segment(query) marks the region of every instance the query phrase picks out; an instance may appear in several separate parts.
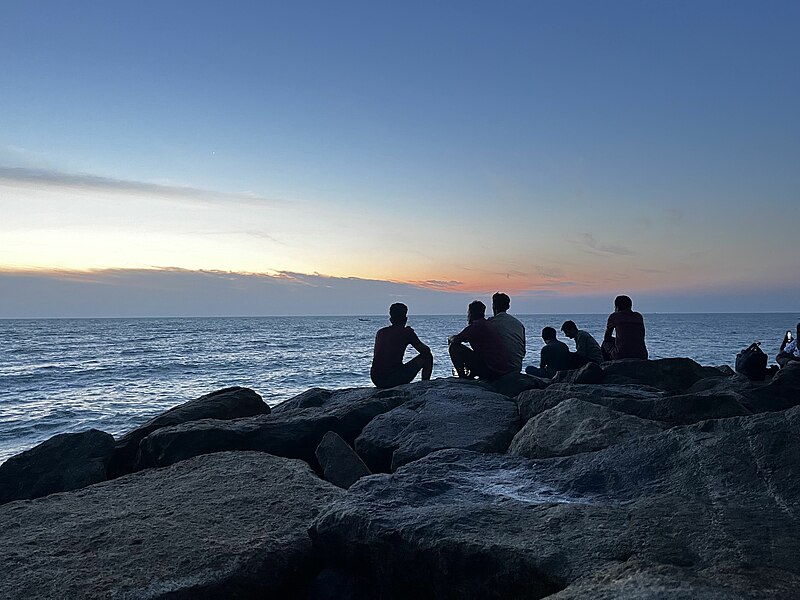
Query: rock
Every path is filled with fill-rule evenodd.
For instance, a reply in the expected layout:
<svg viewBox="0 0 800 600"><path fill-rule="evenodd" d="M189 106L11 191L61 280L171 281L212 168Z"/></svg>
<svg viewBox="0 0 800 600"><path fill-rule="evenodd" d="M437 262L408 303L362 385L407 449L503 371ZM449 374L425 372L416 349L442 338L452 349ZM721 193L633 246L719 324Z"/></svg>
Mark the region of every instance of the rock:
<svg viewBox="0 0 800 600"><path fill-rule="evenodd" d="M602 368L598 364L590 362L584 365L578 369L566 371L558 371L551 381L554 383L592 384L598 384L602 382L605 374Z"/></svg>
<svg viewBox="0 0 800 600"><path fill-rule="evenodd" d="M270 413L270 409L256 392L247 388L239 387L228 387L205 395L175 407L161 414L139 427L129 432L117 440L115 452L109 465L109 477L116 477L133 471L138 460L137 455L141 440L153 432L161 428L204 419L213 419L226 420Z"/></svg>
<svg viewBox="0 0 800 600"><path fill-rule="evenodd" d="M42 598L215 598L296 597L319 568L306 530L317 513L343 495L342 490L316 477L304 463L275 457L262 453L224 453L190 459L167 469L144 471L75 491L27 502L15 502L0 507L0 525L2 529L0 595L3 599Z"/></svg>
<svg viewBox="0 0 800 600"><path fill-rule="evenodd" d="M505 452L520 426L516 403L505 396L491 392L474 385L463 385L457 380L448 383L421 389L421 393L397 408L378 416L369 423L355 442L356 451L373 472L390 471L441 448L463 448L484 452Z"/></svg>
<svg viewBox="0 0 800 600"><path fill-rule="evenodd" d="M664 396L664 392L652 387L637 385L613 385L609 384L599 385L555 383L543 390L533 390L524 392L516 398L521 418L523 423L544 411L556 406L564 400L571 398L578 398L596 404L607 406L619 411L636 415L640 412L645 412L640 401L648 401Z"/></svg>
<svg viewBox="0 0 800 600"><path fill-rule="evenodd" d="M603 406L573 398L561 402L555 407L545 411L528 421L512 441L508 453L533 458L544 458L596 451L629 440L661 432L666 426L658 423L615 411Z"/></svg>
<svg viewBox="0 0 800 600"><path fill-rule="evenodd" d="M149 435L141 441L138 468L166 466L197 455L230 450L250 450L267 452L278 456L303 459L321 473L315 452L325 434L330 431L337 432L349 445L373 417L396 407L430 386L413 384L385 390L374 388L360 388L336 391L330 391L317 388L308 391L275 407L271 414L227 421L210 420L196 421L173 427L165 427Z"/></svg>
<svg viewBox="0 0 800 600"><path fill-rule="evenodd" d="M666 358L655 360L649 360L627 359L603 363L602 367L605 373L605 382L615 384L642 384L654 387L670 392L678 392L685 391L699 380L711 377L725 377L725 373L714 367L704 367L689 358Z"/></svg>
<svg viewBox="0 0 800 600"><path fill-rule="evenodd" d="M549 380L522 373L509 373L494 381L488 383L485 387L489 390L512 398L524 391L531 389L543 389L549 385Z"/></svg>
<svg viewBox="0 0 800 600"><path fill-rule="evenodd" d="M800 405L800 364L795 363L780 370L765 384L756 384L741 393L747 397L747 407L754 412L779 411Z"/></svg>
<svg viewBox="0 0 800 600"><path fill-rule="evenodd" d="M800 525L797 508L800 504L800 407L781 412L719 420L669 430L596 451L560 458L533 460L511 455L483 454L454 449L435 452L390 474L363 478L316 520L310 531L316 548L341 569L369 574L377 598L539 598L561 591L563 597L637 597L634 593L618 594L628 586L646 591L649 598L669 597L669 589L680 590L683 597L796 598L800 583ZM603 593L569 594L571 585L579 593L582 588Z"/></svg>
<svg viewBox="0 0 800 600"><path fill-rule="evenodd" d="M328 481L339 487L346 489L362 477L371 474L366 465L350 446L336 433L329 431L323 437L315 453L323 472L324 478Z"/></svg>
<svg viewBox="0 0 800 600"><path fill-rule="evenodd" d="M708 419L725 418L751 414L746 398L738 394L730 392L719 392L714 389L696 393L668 396L654 388L629 385L576 385L554 384L544 390L526 392L517 397L520 413L525 423L525 417L531 417L556 406L567 398L576 398L644 419L658 421L672 425L686 425Z"/></svg>
<svg viewBox="0 0 800 600"><path fill-rule="evenodd" d="M59 434L30 449L10 458L0 465L0 504L21 499L33 499L57 492L73 490L106 480L106 468L114 448L114 438L109 434L93 428L80 433Z"/></svg>

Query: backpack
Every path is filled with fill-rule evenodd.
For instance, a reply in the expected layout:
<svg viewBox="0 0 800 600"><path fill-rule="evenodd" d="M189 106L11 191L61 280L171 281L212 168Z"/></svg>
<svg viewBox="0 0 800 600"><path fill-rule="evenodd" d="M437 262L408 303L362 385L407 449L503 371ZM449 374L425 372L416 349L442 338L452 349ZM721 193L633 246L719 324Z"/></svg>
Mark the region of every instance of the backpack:
<svg viewBox="0 0 800 600"><path fill-rule="evenodd" d="M766 377L768 357L760 348L760 342L755 342L748 347L737 354L735 364L735 368L736 372L741 374L753 381L763 381Z"/></svg>

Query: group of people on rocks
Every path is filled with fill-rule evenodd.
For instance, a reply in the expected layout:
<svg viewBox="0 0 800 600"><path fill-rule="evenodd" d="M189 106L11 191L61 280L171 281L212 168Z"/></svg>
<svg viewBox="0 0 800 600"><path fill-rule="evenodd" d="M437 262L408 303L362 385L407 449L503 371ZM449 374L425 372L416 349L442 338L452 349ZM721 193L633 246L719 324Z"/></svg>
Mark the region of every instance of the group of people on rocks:
<svg viewBox="0 0 800 600"><path fill-rule="evenodd" d="M490 381L511 373L520 373L526 352L525 326L513 316L508 314L510 299L506 293L497 292L492 297L492 318L486 319L486 305L477 299L469 304L467 315L468 325L459 333L448 338L448 349L455 373L461 378L478 378ZM560 328L565 336L575 341L576 349L573 353L565 343L557 339L556 329L545 326L541 334L545 344L541 349L539 366L528 366L524 372L535 376L552 378L557 371L575 369L588 363L627 358L647 359L644 320L641 314L632 310L632 300L623 294L614 300L614 312L609 316L602 345L572 320L565 321ZM433 368L433 356L429 347L422 343L412 328L407 325L407 305L395 302L389 309L390 325L377 331L370 375L373 382L378 388L387 388L411 382L421 370L423 380L430 379ZM403 363L405 351L410 344L419 354L408 362Z"/></svg>

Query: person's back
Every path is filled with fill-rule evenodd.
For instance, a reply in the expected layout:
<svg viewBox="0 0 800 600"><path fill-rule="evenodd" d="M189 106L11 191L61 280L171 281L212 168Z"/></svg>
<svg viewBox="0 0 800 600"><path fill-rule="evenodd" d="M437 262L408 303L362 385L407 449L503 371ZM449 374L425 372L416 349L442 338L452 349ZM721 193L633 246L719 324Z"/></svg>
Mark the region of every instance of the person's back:
<svg viewBox="0 0 800 600"><path fill-rule="evenodd" d="M541 363L540 368L546 370L551 377L558 371L563 370L567 370L571 367L569 358L570 354L569 347L562 341L555 339L547 340L540 353Z"/></svg>
<svg viewBox="0 0 800 600"><path fill-rule="evenodd" d="M506 294L498 292L493 295L492 300L493 317L487 320L498 333L505 347L513 371L520 372L526 352L526 338L524 325L517 319L506 312L510 306L510 299Z"/></svg>
<svg viewBox="0 0 800 600"><path fill-rule="evenodd" d="M422 380L429 380L432 374L433 358L429 347L421 342L412 328L406 325L407 319L407 306L401 303L396 303L390 306L390 317L391 325L380 329L376 334L370 376L377 388L388 388L409 383L415 378L416 374L422 371ZM404 365L403 360L406 348L410 345L420 353Z"/></svg>
<svg viewBox="0 0 800 600"><path fill-rule="evenodd" d="M486 319L481 318L472 321L463 332L466 340L477 354L481 356L489 369L498 374L504 374L513 370L505 345L499 333Z"/></svg>
<svg viewBox="0 0 800 600"><path fill-rule="evenodd" d="M577 330L575 338L576 346L576 353L584 357L590 362L601 363L603 360L602 352L600 346L591 334L583 330Z"/></svg>
<svg viewBox="0 0 800 600"><path fill-rule="evenodd" d="M615 300L615 312L609 316L603 344L603 348L608 354L608 358L613 360L629 358L642 359L648 359L648 353L645 343L645 329L643 315L633 310L630 298L626 296L618 296Z"/></svg>
<svg viewBox="0 0 800 600"><path fill-rule="evenodd" d="M373 358L370 374L373 378L377 376L382 376L402 367L405 350L417 337L413 329L407 326L393 324L382 328L376 333Z"/></svg>
<svg viewBox="0 0 800 600"><path fill-rule="evenodd" d="M504 343L498 332L485 318L485 306L481 301L476 300L470 303L467 314L468 324L461 332L448 338L448 349L454 368L460 378L473 378L477 376L481 379L492 380L511 372L513 368ZM465 343L469 343L471 348L466 347Z"/></svg>

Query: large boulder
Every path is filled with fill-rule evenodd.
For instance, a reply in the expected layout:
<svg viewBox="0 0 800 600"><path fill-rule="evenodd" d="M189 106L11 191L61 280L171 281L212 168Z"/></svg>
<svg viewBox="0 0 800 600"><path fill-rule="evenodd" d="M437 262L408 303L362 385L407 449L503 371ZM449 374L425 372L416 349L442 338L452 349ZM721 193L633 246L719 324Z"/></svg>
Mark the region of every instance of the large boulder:
<svg viewBox="0 0 800 600"><path fill-rule="evenodd" d="M228 387L202 396L175 407L157 416L146 423L127 433L117 440L115 452L109 465L109 477L116 477L133 471L138 460L137 454L141 440L155 431L161 428L204 419L228 420L270 413L270 408L257 393L250 389L241 387Z"/></svg>
<svg viewBox="0 0 800 600"><path fill-rule="evenodd" d="M800 407L788 411L712 421L673 429L597 451L560 458L532 460L516 456L444 450L409 464L392 474L361 479L346 495L318 518L311 531L315 546L342 569L370 574L375 595L384 598L427 597L456 598L540 598L562 591L562 598L593 597L661 598L682 587L681 598L796 598L800 583L800 516ZM627 582L647 593L623 595ZM591 591L584 595L568 593L572 585ZM659 572L669 581L659 586Z"/></svg>
<svg viewBox="0 0 800 600"><path fill-rule="evenodd" d="M552 379L552 383L593 384L597 384L603 381L605 374L601 366L593 362L589 362L581 367L573 370L558 371Z"/></svg>
<svg viewBox="0 0 800 600"><path fill-rule="evenodd" d="M251 450L267 452L279 456L302 459L321 472L315 452L325 434L332 430L349 444L375 416L389 411L430 386L417 384L385 390L373 388L358 388L335 391L314 388L275 407L271 414L227 421L211 420L196 421L157 430L141 441L137 468L166 466L193 456L230 450Z"/></svg>
<svg viewBox="0 0 800 600"><path fill-rule="evenodd" d="M27 502L16 502L0 507L0 562L3 572L0 582L0 597L8 600L34 598L141 598L154 599L296 597L319 568L306 530L316 515L344 492L319 478L303 463L259 453L225 453L195 458L166 469L141 472L76 491Z"/></svg>
<svg viewBox="0 0 800 600"><path fill-rule="evenodd" d="M564 401L529 420L513 439L508 452L514 454L531 458L546 458L558 456L566 456L583 452L593 452L629 440L661 432L666 426L658 423L615 411L600 405L573 398Z"/></svg>
<svg viewBox="0 0 800 600"><path fill-rule="evenodd" d="M348 444L336 433L329 431L323 437L315 452L316 457L321 467L325 479L339 487L347 489L360 478L371 473L362 460Z"/></svg>
<svg viewBox="0 0 800 600"><path fill-rule="evenodd" d="M550 380L533 376L523 373L509 373L491 382L485 384L488 390L510 397L514 397L527 390L536 389L544 389L550 384Z"/></svg>
<svg viewBox="0 0 800 600"><path fill-rule="evenodd" d="M712 377L727 377L726 373L715 367L705 367L688 358L666 358L655 360L649 360L627 359L603 363L604 382L615 384L641 384L650 386L670 392L684 392L699 380Z"/></svg>
<svg viewBox="0 0 800 600"><path fill-rule="evenodd" d="M0 504L15 500L36 498L57 492L73 490L106 480L107 465L114 449L114 439L112 435L95 429L91 429L84 432L60 434L30 449L10 458L0 466Z"/></svg>
<svg viewBox="0 0 800 600"><path fill-rule="evenodd" d="M503 395L494 393L473 385L463 385L456 380L445 384L421 389L421 393L397 408L373 419L356 440L354 448L373 472L387 472L442 448L463 448L484 452L505 452L511 440L521 426L515 401Z"/></svg>

